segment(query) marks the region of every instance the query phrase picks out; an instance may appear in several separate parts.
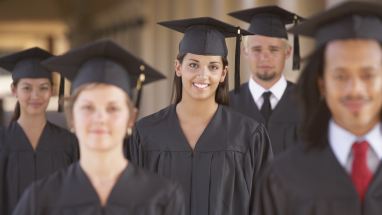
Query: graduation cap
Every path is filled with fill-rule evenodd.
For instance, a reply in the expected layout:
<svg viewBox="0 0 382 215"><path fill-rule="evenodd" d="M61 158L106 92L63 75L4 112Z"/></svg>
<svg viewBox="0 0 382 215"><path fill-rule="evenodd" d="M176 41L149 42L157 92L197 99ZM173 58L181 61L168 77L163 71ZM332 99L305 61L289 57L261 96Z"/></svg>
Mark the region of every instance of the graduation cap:
<svg viewBox="0 0 382 215"><path fill-rule="evenodd" d="M210 17L201 17L197 18L193 18L161 22L157 23L168 28L185 34L179 44L179 54L184 54L189 53L201 55L213 55L227 57L228 53L227 47L225 41L225 37L236 37L235 66L235 92L239 92L240 80L240 44L242 35L250 35L251 33L238 27L226 23Z"/></svg>
<svg viewBox="0 0 382 215"><path fill-rule="evenodd" d="M349 1L340 4L311 18L304 22L288 30L293 33L297 33L302 35L316 38L316 46L320 46L325 44L330 41L338 39L362 38L367 39L374 39L382 43L382 3L373 2L363 2Z"/></svg>
<svg viewBox="0 0 382 215"><path fill-rule="evenodd" d="M53 57L43 62L43 65L50 69L60 72L61 74L72 82L72 90L76 89L84 84L93 83L101 83L110 84L119 87L131 96L133 87L137 89L137 94L136 105L139 109L142 85L165 78L166 77L153 68L148 65L139 58L130 53L126 50L110 40L101 40L80 47L72 50L60 56Z"/></svg>
<svg viewBox="0 0 382 215"><path fill-rule="evenodd" d="M41 65L41 61L42 61L52 56L50 53L44 50L37 47L27 49L19 52L4 56L0 58L0 66L12 74L12 78L14 81L18 80L22 78L46 78L51 79L51 71L47 69Z"/></svg>
<svg viewBox="0 0 382 215"><path fill-rule="evenodd" d="M52 75L52 71L44 67L41 63L44 60L49 58L53 56L53 55L46 51L37 47L33 47L35 48L30 48L19 52L4 56L0 58L0 66L11 73L13 81L18 80L22 78L44 78L51 79ZM62 97L64 93L63 82L61 77L59 93L59 97ZM59 105L58 111L62 110L61 106Z"/></svg>
<svg viewBox="0 0 382 215"><path fill-rule="evenodd" d="M249 29L247 30L256 35L288 39L287 32L285 25L294 23L296 24L304 19L297 15L277 6L271 6L266 6L253 8L229 13L229 15L246 22L250 23ZM300 58L299 43L299 39L297 34L294 35L293 62L293 70L298 70L300 67Z"/></svg>

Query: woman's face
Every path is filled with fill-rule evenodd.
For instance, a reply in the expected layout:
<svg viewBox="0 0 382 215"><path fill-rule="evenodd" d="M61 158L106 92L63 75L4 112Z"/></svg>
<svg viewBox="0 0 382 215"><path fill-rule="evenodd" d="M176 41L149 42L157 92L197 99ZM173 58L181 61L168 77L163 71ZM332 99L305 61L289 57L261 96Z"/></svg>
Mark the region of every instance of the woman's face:
<svg viewBox="0 0 382 215"><path fill-rule="evenodd" d="M12 85L11 87L13 95L16 97L20 105L21 115L37 115L44 114L46 110L49 103L50 98L52 95L52 85L49 79L45 78L23 78L18 81L16 85Z"/></svg>
<svg viewBox="0 0 382 215"><path fill-rule="evenodd" d="M127 94L121 89L112 85L102 84L99 84L83 89L79 94L73 106L73 126L80 143L81 150L85 149L99 151L108 151L122 146L123 140L125 138L130 117Z"/></svg>
<svg viewBox="0 0 382 215"><path fill-rule="evenodd" d="M186 98L190 98L196 100L215 100L215 95L219 84L223 82L227 73L227 68L224 68L221 56L212 56L191 54L189 53L185 55L182 63L176 60L176 75L182 79L182 99Z"/></svg>

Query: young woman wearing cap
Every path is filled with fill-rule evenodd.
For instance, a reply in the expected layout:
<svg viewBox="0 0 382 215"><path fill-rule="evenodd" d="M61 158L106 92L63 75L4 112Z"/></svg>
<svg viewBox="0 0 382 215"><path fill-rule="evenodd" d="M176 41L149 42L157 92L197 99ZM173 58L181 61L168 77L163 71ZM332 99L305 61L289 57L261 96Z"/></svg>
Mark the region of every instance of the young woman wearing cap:
<svg viewBox="0 0 382 215"><path fill-rule="evenodd" d="M24 191L32 182L51 174L56 171L66 167L78 159L78 148L76 137L71 133L65 129L55 125L46 119L46 110L52 94L53 85L52 87L51 71L46 69L41 65L41 61L53 56L40 48L32 48L0 58L0 66L12 73L13 82L11 86L12 92L17 99L16 109L9 125L3 132L4 137L0 141L0 214L11 214L21 196Z"/></svg>
<svg viewBox="0 0 382 215"><path fill-rule="evenodd" d="M255 121L239 113L233 111L226 106L228 102L228 75L227 48L225 42L225 37L235 36L237 28L227 24L211 18L194 18L196 19L179 20L160 23L163 25L184 33L184 37L180 43L178 56L176 60L174 80L174 104L154 114L144 118L138 122L128 145L127 153L131 160L140 166L167 177L176 180L181 184L186 195L186 209L188 215L211 214L251 214L255 187L259 174L271 156L271 151L268 136L265 128Z"/></svg>

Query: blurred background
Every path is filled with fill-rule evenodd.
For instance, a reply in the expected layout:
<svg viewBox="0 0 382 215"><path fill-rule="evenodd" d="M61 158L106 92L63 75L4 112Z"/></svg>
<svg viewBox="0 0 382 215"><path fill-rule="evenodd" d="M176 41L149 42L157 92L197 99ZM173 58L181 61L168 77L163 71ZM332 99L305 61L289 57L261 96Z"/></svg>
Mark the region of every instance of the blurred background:
<svg viewBox="0 0 382 215"><path fill-rule="evenodd" d="M0 0L0 55L7 54L36 46L50 51L56 55L61 54L73 47L102 38L110 38L144 60L167 76L167 79L156 83L147 85L143 91L143 97L141 102L140 117L148 115L161 109L170 104L171 100L172 82L174 70L174 60L177 54L179 41L183 35L158 26L156 23L160 21L205 16L210 16L237 25L247 28L247 24L230 17L226 14L233 11L259 6L274 4L296 13L304 17L308 17L345 0ZM0 70L0 124L6 125L13 110L15 102L10 90L11 78L9 73ZM48 117L56 123L65 126L65 122L62 113L57 113L57 96L52 99L49 109ZM234 39L226 39L230 52L229 56L230 68L230 85L231 90L233 85L234 47ZM307 56L314 46L314 41L300 37L302 57ZM291 62L287 63L285 71L287 79L294 81L298 78L299 71L291 71ZM242 82L248 81L248 71L242 59L241 68ZM54 78L55 83L59 84L59 77L57 74ZM54 94L57 95L57 86ZM290 36L290 41L294 37Z"/></svg>

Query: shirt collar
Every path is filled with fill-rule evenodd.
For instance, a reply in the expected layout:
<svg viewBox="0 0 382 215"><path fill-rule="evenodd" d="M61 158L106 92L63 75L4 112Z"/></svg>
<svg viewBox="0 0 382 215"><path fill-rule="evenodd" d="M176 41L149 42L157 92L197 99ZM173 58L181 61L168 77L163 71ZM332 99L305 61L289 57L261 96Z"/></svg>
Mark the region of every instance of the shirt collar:
<svg viewBox="0 0 382 215"><path fill-rule="evenodd" d="M367 140L379 159L382 159L382 134L381 125L379 122L370 132L365 135L365 139Z"/></svg>
<svg viewBox="0 0 382 215"><path fill-rule="evenodd" d="M334 120L330 120L329 125L329 143L334 153L338 160L341 165L345 166L347 161L348 156L351 150L352 144L357 140L356 136L352 134L335 123Z"/></svg>
<svg viewBox="0 0 382 215"><path fill-rule="evenodd" d="M345 166L353 144L356 141L367 140L372 149L377 155L379 159L382 159L382 137L381 124L379 123L369 132L363 137L358 137L341 127L332 120L330 120L329 125L329 143L335 155L340 163Z"/></svg>
<svg viewBox="0 0 382 215"><path fill-rule="evenodd" d="M282 74L280 78L269 90L268 90L264 88L253 80L251 77L249 80L249 88L252 95L255 100L255 101L259 100L262 95L265 91L269 91L272 92L272 95L275 96L278 101L280 100L287 86L287 82L284 76Z"/></svg>

